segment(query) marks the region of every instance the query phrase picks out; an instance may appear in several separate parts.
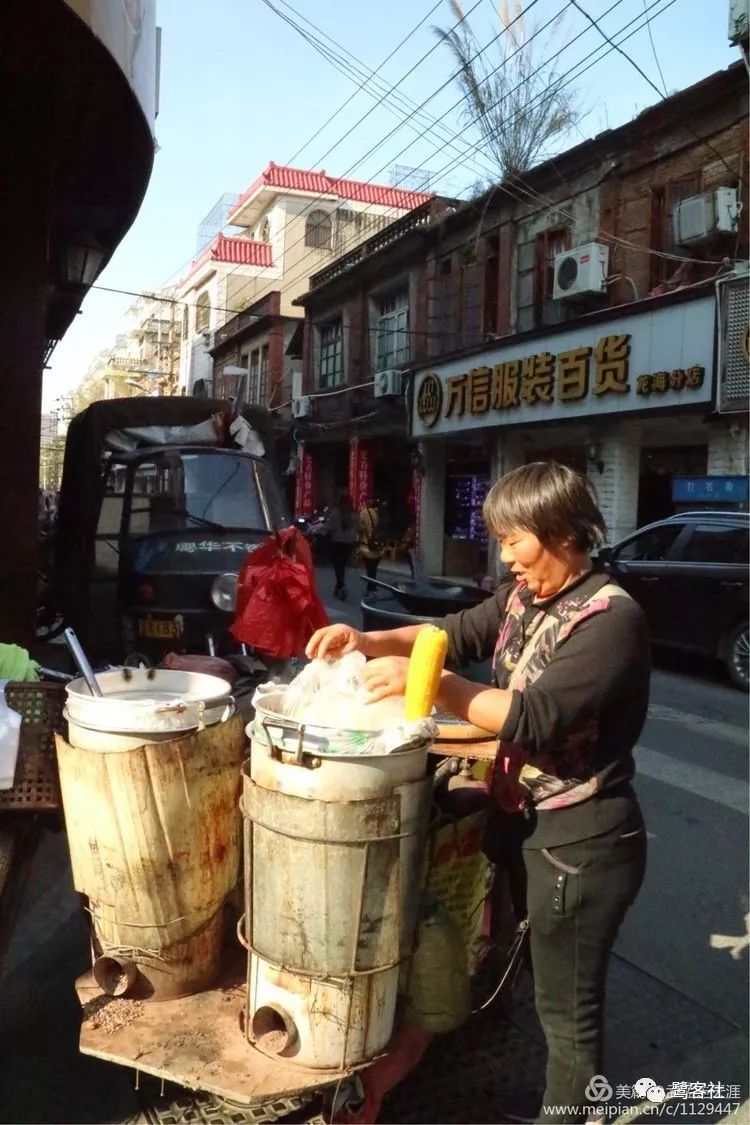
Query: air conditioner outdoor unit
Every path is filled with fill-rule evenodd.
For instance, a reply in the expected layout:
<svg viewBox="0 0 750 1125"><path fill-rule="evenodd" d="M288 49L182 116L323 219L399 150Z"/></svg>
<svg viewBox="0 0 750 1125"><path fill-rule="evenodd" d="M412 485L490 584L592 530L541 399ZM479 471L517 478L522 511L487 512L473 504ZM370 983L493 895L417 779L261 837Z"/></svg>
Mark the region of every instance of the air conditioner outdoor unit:
<svg viewBox="0 0 750 1125"><path fill-rule="evenodd" d="M556 254L554 265L553 299L557 300L574 298L587 294L601 294L606 292L606 280L608 273L609 248L604 244L593 242Z"/></svg>
<svg viewBox="0 0 750 1125"><path fill-rule="evenodd" d="M400 370L392 369L377 372L374 377L374 385L373 389L374 397L397 396L402 393L402 374Z"/></svg>
<svg viewBox="0 0 750 1125"><path fill-rule="evenodd" d="M294 419L300 419L312 416L312 401L310 396L302 396L293 399L292 404L292 415Z"/></svg>
<svg viewBox="0 0 750 1125"><path fill-rule="evenodd" d="M710 192L688 198L677 205L673 212L673 234L675 243L686 246L695 245L709 240L715 235L736 233L738 218L737 190L733 188L722 187Z"/></svg>

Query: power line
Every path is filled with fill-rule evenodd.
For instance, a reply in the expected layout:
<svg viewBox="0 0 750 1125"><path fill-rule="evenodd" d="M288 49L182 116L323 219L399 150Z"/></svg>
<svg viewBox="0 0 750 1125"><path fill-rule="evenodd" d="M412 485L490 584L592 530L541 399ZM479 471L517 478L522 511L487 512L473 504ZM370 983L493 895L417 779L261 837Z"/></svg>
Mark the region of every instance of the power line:
<svg viewBox="0 0 750 1125"><path fill-rule="evenodd" d="M661 80L665 97L668 96L667 86L656 49L650 19L648 19L646 24L653 55ZM644 12L646 9L646 0L643 0L644 8Z"/></svg>
<svg viewBox="0 0 750 1125"><path fill-rule="evenodd" d="M674 255L670 255L663 252L651 250L650 248L638 246L623 239L617 239L616 236L608 235L608 232L602 232L602 234L635 250L652 254L658 257L673 259L680 262L691 261L701 264L706 264L702 259L686 259L682 257ZM245 310L234 309L218 306L209 306L216 311L226 312L234 315L239 312ZM155 299L176 304L180 304L184 306L190 303L181 299L173 299L160 297ZM535 196L544 203L544 197L527 189L519 188L519 190L522 190L526 196L533 199ZM568 74L575 70L596 52L592 52L587 56L572 67ZM561 213L566 214L562 206L548 199L549 205L557 210ZM143 295L132 291L111 289L108 291L121 292L133 296L140 296ZM419 333L413 330L409 335L430 335L441 336L445 333ZM670 0L670 3L664 6L657 14L661 14L676 0ZM636 21L632 20L621 29L620 31L624 30ZM611 43L611 49L617 49L617 44ZM596 59L589 65L595 65L596 62L601 61L601 59ZM101 286L94 286L96 287L107 291L107 287ZM506 191L508 190L506 185L498 185ZM643 25L640 27L635 29L631 34L635 34ZM571 44L569 43L562 49L564 50ZM648 9L646 9L646 15L648 19ZM573 216L568 212L569 216L572 220ZM611 52L606 52L604 56L600 57L606 57L606 54ZM467 239L466 242L467 243L472 239ZM377 329L373 329L372 331L377 331ZM579 34L576 38L580 38ZM522 200L518 200L519 202L523 202ZM625 38L630 38L630 35ZM590 67L585 68L590 70ZM651 6L654 7L655 3ZM622 40L624 43L625 39Z"/></svg>
<svg viewBox="0 0 750 1125"><path fill-rule="evenodd" d="M610 53L616 47L612 45L609 50L605 50L603 54L600 54L598 58L593 57L601 52L601 48L597 48L574 64L562 77L564 79L568 81L561 81L560 88L568 85L574 80L581 77L583 73L590 69ZM570 46L584 35L588 29L579 32L552 56L549 60L545 60L532 74L532 76L542 70L567 50ZM442 174L455 168L465 156L467 152L474 151L477 146L473 146L461 152L456 149L459 153L457 158L449 162L439 171L438 175ZM296 281L301 281L308 276L307 271L304 264L311 255L309 253L301 259L300 265L304 268L292 278L287 280L286 284L288 288ZM521 117L528 107L524 107L511 117L505 129L509 129L513 126L514 121ZM622 26L616 34L623 32L633 24L642 19L642 16L638 15ZM513 188L510 185L504 184L499 185L507 194L521 202L513 192ZM558 19L561 12L559 12L550 20L538 30L535 34L541 33L545 28ZM677 0L669 0L660 10L657 14L661 14ZM655 255L660 255L660 252L650 250L650 248L636 247L635 248L647 253L651 253ZM642 28L642 22L639 27L635 28L630 34L624 37L621 41L624 42ZM466 100L467 94L457 101L451 108L452 110ZM615 0L615 2L605 14L617 7L623 0ZM254 297L254 300L260 300L269 290L265 290ZM578 73L574 73L590 59L594 59L588 65L583 67L585 68ZM520 84L504 96L507 97L514 92L514 90L519 88L522 83L518 83ZM302 242L304 236L301 236L293 245L297 245ZM656 7L660 0L656 0L651 4L651 8ZM451 140L455 140L460 134L458 132L452 135ZM494 104L499 105L505 98L501 98ZM546 91L539 95L541 99L546 95ZM491 73L495 73L503 64L501 64ZM428 98L422 105L426 104L432 98ZM375 146L369 151L373 151L380 146ZM258 276L261 276L265 270L261 270ZM226 276L230 276L234 271L230 271ZM680 258L680 262L686 259ZM510 56L505 61L509 61ZM615 236L609 236L614 239ZM405 148L402 152L406 151Z"/></svg>
<svg viewBox="0 0 750 1125"><path fill-rule="evenodd" d="M637 71L662 100L667 100L666 95L662 93L656 85L636 62L624 51L611 40L602 29L597 21L585 10L581 6L577 0L570 0L571 4L581 13L606 41L624 57ZM686 118L685 124L688 129L697 140L705 144L724 165L733 177L738 173L727 164L723 156L714 148L706 138L698 134L692 127L690 123ZM742 176L739 181L742 182Z"/></svg>
<svg viewBox="0 0 750 1125"><path fill-rule="evenodd" d="M673 259L681 262L690 261L700 264L705 264L703 260L699 259L687 259L680 256L671 255L645 247L641 247L622 239L618 239L607 232L601 232L606 236L616 241L619 241L633 249L651 254L658 257ZM563 214L572 219L574 218L570 213L565 211L562 205L547 197L547 200L540 194L516 184L515 187L532 200L537 199L541 202L543 206L549 206L555 208L559 213ZM117 292L136 297L145 295L133 291L117 289L99 285L95 285L92 287L105 291ZM214 311L225 312L232 315L236 315L245 310L216 305L207 306ZM190 302L184 299L160 297L155 299L169 303L186 307L190 305ZM573 65L564 77L568 76L597 52L591 52L586 56ZM580 33L571 40L554 56L552 61L577 40L584 33ZM498 185L508 194L519 202L526 202L515 195L509 189L508 185ZM671 0L656 14L659 15L677 1L675 0ZM603 58L610 52L606 52L600 58L596 59L585 69L589 69ZM620 28L620 32L627 29L635 20L634 18ZM622 0L617 0L608 11L612 11ZM639 30L641 30L642 24L641 27L635 29L627 38L629 38ZM263 293L256 298L257 301L267 294ZM655 7L659 0L655 0L655 3L651 5L651 8ZM233 270L227 273L226 277L237 271ZM253 278L248 280L256 280L260 273ZM472 239L466 239L467 244ZM555 16L551 22L559 17ZM646 10L647 16L650 8ZM567 81L573 81L570 77ZM611 50L616 46L613 44ZM573 77L580 77L580 75L576 75ZM460 158L463 154L459 153Z"/></svg>
<svg viewBox="0 0 750 1125"><path fill-rule="evenodd" d="M365 89L367 85L376 75L398 52L441 5L443 0L438 0L426 14L400 41L397 45L382 61L360 84L354 95ZM349 106L352 98L347 98L326 120L317 130L293 155L287 163L291 164L327 127L335 118Z"/></svg>

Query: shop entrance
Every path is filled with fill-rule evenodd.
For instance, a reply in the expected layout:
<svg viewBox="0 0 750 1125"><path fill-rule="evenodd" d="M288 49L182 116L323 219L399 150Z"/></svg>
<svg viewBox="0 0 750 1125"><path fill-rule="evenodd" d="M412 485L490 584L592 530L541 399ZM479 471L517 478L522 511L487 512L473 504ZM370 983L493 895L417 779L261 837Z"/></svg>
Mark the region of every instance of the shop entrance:
<svg viewBox="0 0 750 1125"><path fill-rule="evenodd" d="M486 574L488 562L488 533L482 515L483 504L492 483L490 473L491 467L490 454L475 446L456 446L449 452L446 470L444 573L453 576L475 578Z"/></svg>
<svg viewBox="0 0 750 1125"><path fill-rule="evenodd" d="M675 476L703 476L707 474L708 445L685 446L656 448L645 448L641 449L637 522L639 527L675 514L676 510L672 497L672 483Z"/></svg>

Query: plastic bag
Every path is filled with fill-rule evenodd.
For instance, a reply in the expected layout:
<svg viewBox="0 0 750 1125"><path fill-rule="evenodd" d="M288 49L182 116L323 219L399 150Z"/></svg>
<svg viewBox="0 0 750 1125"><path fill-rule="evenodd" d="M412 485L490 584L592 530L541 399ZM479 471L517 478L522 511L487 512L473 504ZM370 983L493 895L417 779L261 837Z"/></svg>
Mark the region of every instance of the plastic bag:
<svg viewBox="0 0 750 1125"><path fill-rule="evenodd" d="M6 790L13 787L20 737L20 730L22 722L22 716L7 706L4 693L0 691L0 790Z"/></svg>
<svg viewBox="0 0 750 1125"><path fill-rule="evenodd" d="M324 746L318 746L319 752L343 755L386 754L435 739L437 727L431 718L409 723L404 719L404 696L390 697L375 703L368 703L368 693L359 679L366 660L362 653L351 653L338 660L315 660L309 663L289 685L270 684L259 686L253 701L255 706L263 706L264 697L271 692L281 697L281 715L316 730L316 738L320 738L319 728L331 732Z"/></svg>
<svg viewBox="0 0 750 1125"><path fill-rule="evenodd" d="M284 659L301 655L313 632L329 623L326 611L317 593L311 553L305 539L296 528L287 528L277 533L248 556L239 575L236 616L230 631L239 642L249 645L264 655Z"/></svg>

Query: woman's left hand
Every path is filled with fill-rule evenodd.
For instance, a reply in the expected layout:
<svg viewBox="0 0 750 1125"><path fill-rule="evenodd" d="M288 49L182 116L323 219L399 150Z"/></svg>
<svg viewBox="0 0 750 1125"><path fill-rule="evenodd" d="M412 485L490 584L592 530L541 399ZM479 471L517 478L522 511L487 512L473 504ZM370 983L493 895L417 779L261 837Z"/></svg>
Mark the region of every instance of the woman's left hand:
<svg viewBox="0 0 750 1125"><path fill-rule="evenodd" d="M407 657L389 656L375 659L368 662L359 676L369 695L368 703L373 703L394 695L400 695L405 694L409 662Z"/></svg>

